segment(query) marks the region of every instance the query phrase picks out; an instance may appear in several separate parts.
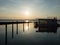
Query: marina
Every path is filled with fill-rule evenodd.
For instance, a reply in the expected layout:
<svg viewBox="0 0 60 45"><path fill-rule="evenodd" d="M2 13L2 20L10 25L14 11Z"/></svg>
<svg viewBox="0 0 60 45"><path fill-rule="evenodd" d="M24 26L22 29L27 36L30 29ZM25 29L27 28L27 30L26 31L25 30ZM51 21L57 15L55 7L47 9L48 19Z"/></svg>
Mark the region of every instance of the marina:
<svg viewBox="0 0 60 45"><path fill-rule="evenodd" d="M7 25L12 24L12 40L14 38L14 34L13 31L14 33L13 25L16 24L16 34L18 34L18 24L23 24L23 33L25 31L24 28L24 24L27 23L28 25L28 29L29 27L29 23L34 23L34 28L38 28L39 29L35 32L49 32L47 33L51 32L56 33L57 31L57 26L58 28L60 24L57 23L58 20L54 18L55 19L41 19L33 20L35 19L31 20L24 20L20 21L18 20L10 21L12 20L8 21L4 20L7 22L2 21L1 20L0 25L5 25L5 44L7 44Z"/></svg>

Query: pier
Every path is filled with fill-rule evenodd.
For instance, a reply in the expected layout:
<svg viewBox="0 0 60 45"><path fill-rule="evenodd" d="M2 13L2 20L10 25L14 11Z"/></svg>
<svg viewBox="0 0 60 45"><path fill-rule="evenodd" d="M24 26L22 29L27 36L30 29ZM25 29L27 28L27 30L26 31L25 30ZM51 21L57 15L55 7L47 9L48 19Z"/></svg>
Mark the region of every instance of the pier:
<svg viewBox="0 0 60 45"><path fill-rule="evenodd" d="M23 26L23 33L24 31L24 24L27 23L28 23L28 27L29 27L29 23L33 23L28 21L29 22L26 22L22 20L23 21L16 20L12 21L12 20L7 21L5 20L7 22L1 21L0 20L0 25L5 25L5 44L7 44L7 26L11 24L12 24L12 40L14 37L14 24L16 24L16 33L18 36L18 24L22 24Z"/></svg>

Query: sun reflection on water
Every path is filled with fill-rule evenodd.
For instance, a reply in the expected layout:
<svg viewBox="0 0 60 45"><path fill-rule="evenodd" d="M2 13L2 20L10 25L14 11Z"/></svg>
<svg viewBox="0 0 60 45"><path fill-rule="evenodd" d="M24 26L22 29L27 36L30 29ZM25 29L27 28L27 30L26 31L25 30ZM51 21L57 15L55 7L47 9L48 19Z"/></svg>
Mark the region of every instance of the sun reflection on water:
<svg viewBox="0 0 60 45"><path fill-rule="evenodd" d="M33 27L33 23L29 23L29 20L25 20L26 23L24 23L24 34L29 34L33 32L33 29L32 31Z"/></svg>
<svg viewBox="0 0 60 45"><path fill-rule="evenodd" d="M25 22L29 22L27 19Z"/></svg>
<svg viewBox="0 0 60 45"><path fill-rule="evenodd" d="M25 26L25 31L28 31L28 27L29 28L26 24Z"/></svg>

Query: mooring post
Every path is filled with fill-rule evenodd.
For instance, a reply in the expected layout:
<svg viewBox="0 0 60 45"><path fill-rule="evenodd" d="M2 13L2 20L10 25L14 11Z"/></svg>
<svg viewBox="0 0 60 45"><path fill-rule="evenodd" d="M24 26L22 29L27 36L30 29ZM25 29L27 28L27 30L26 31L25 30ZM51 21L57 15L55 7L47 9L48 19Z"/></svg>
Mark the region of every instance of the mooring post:
<svg viewBox="0 0 60 45"><path fill-rule="evenodd" d="M5 26L5 44L7 44L7 23Z"/></svg>
<svg viewBox="0 0 60 45"><path fill-rule="evenodd" d="M24 22L23 24L23 33L24 31Z"/></svg>
<svg viewBox="0 0 60 45"><path fill-rule="evenodd" d="M38 33L40 30L40 20L38 18Z"/></svg>
<svg viewBox="0 0 60 45"><path fill-rule="evenodd" d="M17 25L16 34L18 34L18 22Z"/></svg>
<svg viewBox="0 0 60 45"><path fill-rule="evenodd" d="M13 23L12 26L12 39L14 36L13 27Z"/></svg>

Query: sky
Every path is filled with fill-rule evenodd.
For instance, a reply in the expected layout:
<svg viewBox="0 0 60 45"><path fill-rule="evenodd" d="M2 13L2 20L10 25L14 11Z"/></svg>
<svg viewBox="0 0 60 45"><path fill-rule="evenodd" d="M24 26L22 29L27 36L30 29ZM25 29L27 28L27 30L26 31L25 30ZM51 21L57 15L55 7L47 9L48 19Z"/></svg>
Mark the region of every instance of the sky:
<svg viewBox="0 0 60 45"><path fill-rule="evenodd" d="M25 19L38 18L45 18L52 17L56 17L60 18L60 0L0 0L0 20L1 18L4 19Z"/></svg>

